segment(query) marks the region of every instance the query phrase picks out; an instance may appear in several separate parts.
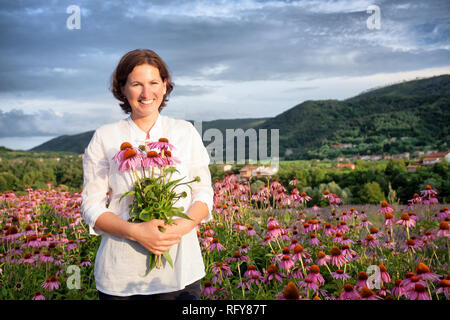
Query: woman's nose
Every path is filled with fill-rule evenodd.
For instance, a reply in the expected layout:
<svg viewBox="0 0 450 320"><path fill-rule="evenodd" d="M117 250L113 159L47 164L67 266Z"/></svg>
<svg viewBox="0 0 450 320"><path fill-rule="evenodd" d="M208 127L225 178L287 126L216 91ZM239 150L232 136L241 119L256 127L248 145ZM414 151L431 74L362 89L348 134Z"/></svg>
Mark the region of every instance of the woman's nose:
<svg viewBox="0 0 450 320"><path fill-rule="evenodd" d="M153 96L153 91L150 86L143 86L141 94L142 99L143 98L149 98Z"/></svg>

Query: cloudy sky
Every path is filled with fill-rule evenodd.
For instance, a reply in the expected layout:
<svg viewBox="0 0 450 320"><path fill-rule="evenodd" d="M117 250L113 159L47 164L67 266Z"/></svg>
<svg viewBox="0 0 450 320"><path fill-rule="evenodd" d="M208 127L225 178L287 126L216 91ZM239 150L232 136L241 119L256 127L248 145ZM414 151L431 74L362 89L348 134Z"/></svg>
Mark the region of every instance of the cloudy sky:
<svg viewBox="0 0 450 320"><path fill-rule="evenodd" d="M353 96L366 89L421 77L450 73L450 3L446 0L413 1L345 0L335 1L303 0L295 1L221 0L188 1L174 0L140 1L95 1L18 0L0 2L0 144L15 149L28 149L58 135L81 133L126 117L109 91L110 76L122 56L133 49L146 48L154 50L166 61L172 74L175 86L164 114L181 119L204 120L242 118L273 117L306 100L343 99ZM78 23L76 11L69 10L73 6L80 8L79 29L70 27Z"/></svg>

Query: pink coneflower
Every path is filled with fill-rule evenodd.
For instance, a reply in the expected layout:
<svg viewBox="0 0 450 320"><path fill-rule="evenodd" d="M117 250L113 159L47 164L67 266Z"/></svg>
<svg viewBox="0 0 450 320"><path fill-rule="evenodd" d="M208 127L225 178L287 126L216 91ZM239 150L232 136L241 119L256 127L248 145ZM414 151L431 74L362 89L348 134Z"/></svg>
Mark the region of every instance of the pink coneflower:
<svg viewBox="0 0 450 320"><path fill-rule="evenodd" d="M173 150L176 148L171 144L170 144L167 138L161 138L157 141L159 142L151 142L146 145L150 148L148 149L154 149L165 150L165 151L169 150Z"/></svg>
<svg viewBox="0 0 450 320"><path fill-rule="evenodd" d="M449 225L448 224L446 221L442 221L439 225L439 228L436 234L437 237L450 237Z"/></svg>
<svg viewBox="0 0 450 320"><path fill-rule="evenodd" d="M391 280L391 278L388 272L387 273L387 269L383 264L379 264L378 266L380 270L380 273L381 279L383 283L389 283Z"/></svg>
<svg viewBox="0 0 450 320"><path fill-rule="evenodd" d="M73 240L69 240L69 243L68 241L66 249L69 251L73 250L77 247L77 243Z"/></svg>
<svg viewBox="0 0 450 320"><path fill-rule="evenodd" d="M345 211L341 213L340 221L341 219L341 221L345 221L349 219L351 217L350 214L349 214Z"/></svg>
<svg viewBox="0 0 450 320"><path fill-rule="evenodd" d="M433 242L436 238L436 235L430 231L426 231L428 232L425 232L421 239L424 243L429 243Z"/></svg>
<svg viewBox="0 0 450 320"><path fill-rule="evenodd" d="M417 251L415 250L421 251L421 243L418 241L420 240L414 239L412 236L411 238L407 240L404 246L404 250L406 253L409 249L410 250L414 253Z"/></svg>
<svg viewBox="0 0 450 320"><path fill-rule="evenodd" d="M201 295L211 298L215 293L217 289L214 287L210 281L205 281L201 290Z"/></svg>
<svg viewBox="0 0 450 320"><path fill-rule="evenodd" d="M438 204L439 202L436 196L437 195L430 195L428 199L424 199L422 202L423 204L428 205L434 204Z"/></svg>
<svg viewBox="0 0 450 320"><path fill-rule="evenodd" d="M405 289L405 295L407 291L413 290L415 285L418 284L422 285L426 287L426 282L416 275L414 275L406 279L402 282L402 284Z"/></svg>
<svg viewBox="0 0 450 320"><path fill-rule="evenodd" d="M232 275L232 272L230 268L226 262L219 262L214 265L211 267L212 272L216 275L212 278L212 282L221 284L223 279L227 277Z"/></svg>
<svg viewBox="0 0 450 320"><path fill-rule="evenodd" d="M394 287L392 289L392 293L394 297L402 297L400 296L404 295L404 287L402 285L402 280L396 280L395 283Z"/></svg>
<svg viewBox="0 0 450 320"><path fill-rule="evenodd" d="M331 261L332 265L336 265L338 268L348 262L348 258L347 260L343 254L342 254L340 249L338 247L334 246L333 246L331 250Z"/></svg>
<svg viewBox="0 0 450 320"><path fill-rule="evenodd" d="M234 252L233 256L228 258L224 261L229 262L234 261L232 262L239 261L246 261L244 262L251 260L246 256L242 255L240 252L236 251L237 252Z"/></svg>
<svg viewBox="0 0 450 320"><path fill-rule="evenodd" d="M313 246L319 246L320 242L319 241L314 233L311 233L310 236L309 244Z"/></svg>
<svg viewBox="0 0 450 320"><path fill-rule="evenodd" d="M40 291L37 291L33 297L32 300L45 300L45 296L42 295Z"/></svg>
<svg viewBox="0 0 450 320"><path fill-rule="evenodd" d="M141 155L139 151L138 151L133 148L129 148L131 149L126 149L124 153L123 154L123 158L119 165L118 169L121 173L122 172L130 170L134 170L140 167L142 163L143 160Z"/></svg>
<svg viewBox="0 0 450 320"><path fill-rule="evenodd" d="M323 235L326 236L330 236L334 235L335 232L333 228L332 228L330 223L328 222L326 222L324 228Z"/></svg>
<svg viewBox="0 0 450 320"><path fill-rule="evenodd" d="M263 277L261 276L259 276L255 274L247 281L249 282L247 282L250 287L252 284L259 285L262 281Z"/></svg>
<svg viewBox="0 0 450 320"><path fill-rule="evenodd" d="M392 213L388 212L386 212L385 215L385 222L384 224L385 228L389 228L395 223L395 219Z"/></svg>
<svg viewBox="0 0 450 320"><path fill-rule="evenodd" d="M340 232L336 232L334 235L333 242L337 243L341 243L343 239L342 237L342 233Z"/></svg>
<svg viewBox="0 0 450 320"><path fill-rule="evenodd" d="M313 227L309 222L305 222L304 224L303 222L303 230L305 233L313 231Z"/></svg>
<svg viewBox="0 0 450 320"><path fill-rule="evenodd" d="M345 270L339 269L337 270L336 271L331 273L334 279L348 279L351 277L346 273L343 271Z"/></svg>
<svg viewBox="0 0 450 320"><path fill-rule="evenodd" d="M49 290L51 291L59 288L60 284L56 276L52 276L47 280L45 281L41 284L44 289Z"/></svg>
<svg viewBox="0 0 450 320"><path fill-rule="evenodd" d="M341 246L341 250L342 254L346 259L350 261L352 259L353 255L354 255L358 254L353 249L352 250L348 244L344 244Z"/></svg>
<svg viewBox="0 0 450 320"><path fill-rule="evenodd" d="M81 263L80 264L81 267L87 267L91 266L91 261L90 263L89 259L83 259Z"/></svg>
<svg viewBox="0 0 450 320"><path fill-rule="evenodd" d="M375 248L379 246L379 242L371 235L367 235L367 236L364 241L364 245L367 247L370 247Z"/></svg>
<svg viewBox="0 0 450 320"><path fill-rule="evenodd" d="M301 192L300 197L301 204L302 203L304 203L309 201L313 199L312 198L308 196L305 192Z"/></svg>
<svg viewBox="0 0 450 320"><path fill-rule="evenodd" d="M428 196L437 195L437 192L435 190L434 191L430 185L426 185L425 190L421 190L421 195L423 198Z"/></svg>
<svg viewBox="0 0 450 320"><path fill-rule="evenodd" d="M301 300L298 287L296 286L294 282L290 281L288 283L281 294L278 297L277 295L277 300Z"/></svg>
<svg viewBox="0 0 450 320"><path fill-rule="evenodd" d="M291 259L290 255L283 255L279 262L280 269L281 268L287 270L291 269L294 265L294 261Z"/></svg>
<svg viewBox="0 0 450 320"><path fill-rule="evenodd" d="M310 273L307 275L306 279L310 279L311 280L315 283L319 285L323 285L325 282L324 278L323 277L320 273L320 269L318 265L311 265L309 268Z"/></svg>
<svg viewBox="0 0 450 320"><path fill-rule="evenodd" d="M388 293L391 294L390 290L386 290L388 289L384 286L380 286L382 287L377 291L377 296L381 297L385 299L386 299L390 296L387 296Z"/></svg>
<svg viewBox="0 0 450 320"><path fill-rule="evenodd" d="M242 225L238 220L232 228L233 230L238 232L246 230L246 229L245 225Z"/></svg>
<svg viewBox="0 0 450 320"><path fill-rule="evenodd" d="M378 210L378 212L385 214L387 212L391 213L395 210L391 207L390 207L388 202L384 200L381 203L381 209Z"/></svg>
<svg viewBox="0 0 450 320"><path fill-rule="evenodd" d="M361 221L361 224L360 222L359 226L364 227L368 227L369 225L373 225L372 224L367 218L363 218Z"/></svg>
<svg viewBox="0 0 450 320"><path fill-rule="evenodd" d="M271 281L274 279L279 280L277 281L282 282L282 278L285 277L287 277L283 274L278 272L278 269L276 265L274 264L272 264L268 266L267 271L263 270L264 273L268 273L264 276L263 282L266 283Z"/></svg>
<svg viewBox="0 0 450 320"><path fill-rule="evenodd" d="M365 286L361 288L360 291L361 300L379 300L383 298L377 296L373 291L366 286Z"/></svg>
<svg viewBox="0 0 450 320"><path fill-rule="evenodd" d="M308 256L306 252L304 250L303 246L299 245L301 244L296 244L293 249L293 253L292 257L293 261L297 261L303 258L307 258Z"/></svg>
<svg viewBox="0 0 450 320"><path fill-rule="evenodd" d="M437 290L435 290L435 293L439 294L443 292L447 300L450 298L449 289L450 291L450 280L446 279L444 279L439 282L439 286Z"/></svg>
<svg viewBox="0 0 450 320"><path fill-rule="evenodd" d="M292 268L289 274L289 278L299 279L303 279L304 277L303 273L302 272L302 268L301 268L294 266L294 268Z"/></svg>
<svg viewBox="0 0 450 320"><path fill-rule="evenodd" d="M171 151L167 151L169 150L165 151L163 157L162 155L162 160L164 164L164 166L173 166L174 164L181 163L181 161L177 158L172 156L172 155Z"/></svg>
<svg viewBox="0 0 450 320"><path fill-rule="evenodd" d="M247 232L246 232L248 236L253 236L257 235L257 234L252 225L248 225L247 228Z"/></svg>
<svg viewBox="0 0 450 320"><path fill-rule="evenodd" d="M149 168L157 167L161 167L165 165L165 163L163 159L160 154L155 151L151 151L147 152L146 156L143 160L143 167L148 169Z"/></svg>
<svg viewBox="0 0 450 320"><path fill-rule="evenodd" d="M434 282L438 282L440 278L439 277L437 274L431 272L428 266L421 262L417 264L416 269L416 273L419 278L423 280L430 280Z"/></svg>
<svg viewBox="0 0 450 320"><path fill-rule="evenodd" d="M404 289L403 292L404 293L408 286L409 287L411 285L412 281L412 277L413 277L416 275L412 272L408 272L405 274L405 278L400 282L400 286ZM413 281L417 281L420 280L417 276L417 279L413 279Z"/></svg>
<svg viewBox="0 0 450 320"><path fill-rule="evenodd" d="M345 221L342 221L338 223L337 227L337 231L338 231L342 233L346 233L349 229L349 228Z"/></svg>
<svg viewBox="0 0 450 320"><path fill-rule="evenodd" d="M255 265L249 265L247 270L244 274L244 277L251 278L255 275L257 275L259 278L261 275L261 274L257 269Z"/></svg>
<svg viewBox="0 0 450 320"><path fill-rule="evenodd" d="M325 265L331 261L331 256L327 255L322 251L320 251L317 253L317 257L316 264L320 266Z"/></svg>
<svg viewBox="0 0 450 320"><path fill-rule="evenodd" d="M358 292L356 290L351 284L348 283L344 285L344 290L339 297L339 300L360 300L360 296Z"/></svg>
<svg viewBox="0 0 450 320"><path fill-rule="evenodd" d="M416 224L416 222L414 219L410 219L410 215L406 212L404 212L403 214L402 212L401 218L395 223L397 224L402 225L409 228L414 228Z"/></svg>
<svg viewBox="0 0 450 320"><path fill-rule="evenodd" d="M240 249L239 250L240 253L243 254L248 252L249 248L250 247L246 244L242 244Z"/></svg>
<svg viewBox="0 0 450 320"><path fill-rule="evenodd" d="M54 261L54 259L51 254L52 253L47 252L42 255L41 254L40 261L46 263L50 263Z"/></svg>
<svg viewBox="0 0 450 320"><path fill-rule="evenodd" d="M21 246L24 247L40 247L40 239L35 235L30 235L32 236L28 236L25 240L25 243Z"/></svg>
<svg viewBox="0 0 450 320"><path fill-rule="evenodd" d="M417 283L415 285L405 292L405 295L407 299L412 300L431 300L431 298L428 293L426 287L426 285Z"/></svg>
<svg viewBox="0 0 450 320"><path fill-rule="evenodd" d="M308 278L305 279L298 282L300 288L305 288L310 290L317 291L319 288L319 286L312 280Z"/></svg>
<svg viewBox="0 0 450 320"><path fill-rule="evenodd" d="M251 286L251 283L249 283L248 279L244 279L244 278L237 284L237 288L242 288L250 290Z"/></svg>
<svg viewBox="0 0 450 320"><path fill-rule="evenodd" d="M443 208L441 208L437 214L435 218L440 221L442 221L446 219L448 216L449 218L449 211L447 207Z"/></svg>
<svg viewBox="0 0 450 320"><path fill-rule="evenodd" d="M22 263L24 263L33 264L35 260L32 254L28 253L27 253L17 262Z"/></svg>
<svg viewBox="0 0 450 320"><path fill-rule="evenodd" d="M267 227L274 225L272 226L279 226L279 224L278 219L277 221L274 217L271 216L268 218Z"/></svg>
<svg viewBox="0 0 450 320"><path fill-rule="evenodd" d="M271 238L275 238L281 236L282 232L280 226L278 225L272 225L274 224L267 226L268 233L267 231L267 235L271 237Z"/></svg>
<svg viewBox="0 0 450 320"><path fill-rule="evenodd" d="M131 149L134 147L128 142L123 142L120 147L119 153L118 151L113 158L114 161L119 165L123 160L124 153L129 149ZM136 148L135 151L137 151Z"/></svg>
<svg viewBox="0 0 450 320"><path fill-rule="evenodd" d="M207 251L210 252L211 252L215 250L218 252L223 251L221 250L226 250L226 249L220 242L218 238L213 238L213 239L211 243L207 248Z"/></svg>
<svg viewBox="0 0 450 320"><path fill-rule="evenodd" d="M368 282L367 284L368 277L367 273L363 271L360 271L358 275L358 279L356 284L355 286L360 288L367 287L368 287Z"/></svg>

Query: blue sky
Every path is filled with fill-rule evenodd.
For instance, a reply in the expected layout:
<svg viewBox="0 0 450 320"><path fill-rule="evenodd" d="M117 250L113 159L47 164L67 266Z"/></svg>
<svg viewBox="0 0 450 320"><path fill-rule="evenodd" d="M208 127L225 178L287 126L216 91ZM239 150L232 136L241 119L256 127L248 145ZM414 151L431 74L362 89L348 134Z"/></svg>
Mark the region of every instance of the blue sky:
<svg viewBox="0 0 450 320"><path fill-rule="evenodd" d="M377 1L361 0L321 1L317 0L285 1L230 0L216 1L92 1L1 1L0 9L0 145L21 149L30 148L54 136L84 132L126 117L109 90L109 79L120 58L128 51L139 48L153 49L167 62L176 86L163 113L176 118L196 120L273 117L306 100L343 99L353 96L366 89L421 77L450 73L450 3L444 0L422 1ZM80 29L69 30L66 23L71 14L66 11L71 4L81 8ZM366 9L375 4L380 10L380 29L369 29L366 22L374 12Z"/></svg>

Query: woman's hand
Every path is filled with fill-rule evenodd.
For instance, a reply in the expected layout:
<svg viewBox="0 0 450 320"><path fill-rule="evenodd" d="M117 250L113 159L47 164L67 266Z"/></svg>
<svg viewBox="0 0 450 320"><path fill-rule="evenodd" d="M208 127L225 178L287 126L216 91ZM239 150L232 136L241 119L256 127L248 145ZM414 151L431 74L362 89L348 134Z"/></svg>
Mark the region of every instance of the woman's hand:
<svg viewBox="0 0 450 320"><path fill-rule="evenodd" d="M171 232L161 232L158 227L164 227L166 230L168 226L163 220L154 219L147 222L137 223L133 223L131 234L133 240L138 242L147 249L156 255L160 255L168 250L172 246L180 241L181 234L175 230L171 230Z"/></svg>

